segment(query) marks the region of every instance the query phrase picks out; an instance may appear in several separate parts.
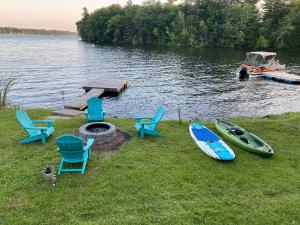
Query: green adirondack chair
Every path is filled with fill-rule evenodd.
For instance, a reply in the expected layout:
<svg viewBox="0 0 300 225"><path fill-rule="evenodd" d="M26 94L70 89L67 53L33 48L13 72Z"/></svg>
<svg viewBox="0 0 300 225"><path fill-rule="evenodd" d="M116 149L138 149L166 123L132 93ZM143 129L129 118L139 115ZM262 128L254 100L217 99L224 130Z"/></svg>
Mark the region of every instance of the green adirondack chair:
<svg viewBox="0 0 300 225"><path fill-rule="evenodd" d="M55 121L49 120L31 120L25 111L21 110L17 110L16 113L16 118L20 125L27 131L28 135L25 139L21 140L20 143L22 144L35 141L40 139L43 145L46 141L46 138L50 136L54 131L52 124ZM39 127L35 126L35 123L47 123L47 127Z"/></svg>
<svg viewBox="0 0 300 225"><path fill-rule="evenodd" d="M84 115L86 116L88 122L103 121L104 119L105 112L102 107L102 100L96 97L92 97L88 99L88 108L84 111Z"/></svg>
<svg viewBox="0 0 300 225"><path fill-rule="evenodd" d="M89 156L90 150L91 147L94 141L94 139L88 139L87 144L86 146L83 146L83 142L80 138L73 135L62 135L56 139L56 143L58 147L58 151L60 152L62 156L60 164L58 171L58 175L62 172L81 172L81 174L84 174L87 161ZM74 168L64 169L64 163L82 163L82 167L80 168Z"/></svg>
<svg viewBox="0 0 300 225"><path fill-rule="evenodd" d="M161 136L161 134L155 129L162 118L165 112L165 110L163 107L159 107L156 112L154 117L138 117L134 118L135 122L135 127L138 132L139 132L142 139L144 138L145 134L148 134L154 136Z"/></svg>

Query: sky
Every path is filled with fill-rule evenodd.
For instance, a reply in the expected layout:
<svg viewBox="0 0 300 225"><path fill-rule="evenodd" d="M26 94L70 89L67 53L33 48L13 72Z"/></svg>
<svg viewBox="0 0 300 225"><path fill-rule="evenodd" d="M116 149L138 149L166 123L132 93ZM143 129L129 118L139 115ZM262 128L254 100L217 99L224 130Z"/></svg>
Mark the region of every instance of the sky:
<svg viewBox="0 0 300 225"><path fill-rule="evenodd" d="M76 31L75 22L81 18L82 8L87 7L90 11L113 4L117 3L124 5L128 0L0 0L0 27L12 27L25 28L48 29L53 29L71 31ZM133 4L141 4L144 0L133 0Z"/></svg>

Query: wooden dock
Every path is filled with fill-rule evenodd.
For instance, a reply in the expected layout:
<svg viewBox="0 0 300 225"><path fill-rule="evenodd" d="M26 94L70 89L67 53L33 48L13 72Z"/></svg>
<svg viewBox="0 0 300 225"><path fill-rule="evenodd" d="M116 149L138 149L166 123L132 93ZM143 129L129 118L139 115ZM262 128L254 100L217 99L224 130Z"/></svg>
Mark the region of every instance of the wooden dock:
<svg viewBox="0 0 300 225"><path fill-rule="evenodd" d="M100 79L94 80L90 82L82 87L86 92L85 94L77 99L65 104L64 109L60 110L53 111L52 114L54 116L71 117L75 116L82 115L82 110L86 109L87 107L87 101L89 98L94 96L99 98L104 96L114 94L118 94L117 95L124 91L128 86L129 84L128 80L113 79L109 79L104 78Z"/></svg>
<svg viewBox="0 0 300 225"><path fill-rule="evenodd" d="M87 100L91 97L99 97L104 93L104 89L91 89L91 90L87 92L82 96L76 100L73 101L64 105L64 108L67 109L84 110L87 106Z"/></svg>
<svg viewBox="0 0 300 225"><path fill-rule="evenodd" d="M267 72L262 76L266 79L267 79L276 81L281 82L292 84L300 84L300 77L299 75L291 74L284 72Z"/></svg>
<svg viewBox="0 0 300 225"><path fill-rule="evenodd" d="M99 79L90 82L82 87L85 91L88 91L92 89L104 89L105 92L110 92L121 93L128 85L128 80L110 79Z"/></svg>
<svg viewBox="0 0 300 225"><path fill-rule="evenodd" d="M58 110L52 111L51 115L54 116L67 117L71 117L78 116L83 114L83 111L71 109L60 109L62 110Z"/></svg>

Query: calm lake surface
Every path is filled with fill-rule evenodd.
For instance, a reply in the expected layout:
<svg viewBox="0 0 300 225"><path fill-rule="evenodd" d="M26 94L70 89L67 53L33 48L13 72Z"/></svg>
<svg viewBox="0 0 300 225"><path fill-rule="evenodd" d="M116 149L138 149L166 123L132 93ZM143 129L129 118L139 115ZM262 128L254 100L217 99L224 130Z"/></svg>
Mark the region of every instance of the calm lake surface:
<svg viewBox="0 0 300 225"><path fill-rule="evenodd" d="M295 111L300 111L300 85L291 85L264 80L253 80L242 82L235 79L235 70L245 58L246 50L210 49L181 49L133 48L106 46L96 46L82 42L76 36L34 36L0 35L0 80L9 77L17 77L17 83L10 92L9 99L25 108L35 108L39 107L55 109L63 108L64 102L72 100L83 94L81 86L93 79L105 77L129 79L131 85L124 93L117 97L104 98L104 106L108 116L132 117L145 114L152 114L156 107L163 104L167 109L165 119L178 119L177 108L180 107L183 119L190 119L199 118L209 120L221 117L250 116L261 116L272 114ZM279 52L278 57L281 63L285 63L289 71L300 74L300 51L291 51L287 52Z"/></svg>

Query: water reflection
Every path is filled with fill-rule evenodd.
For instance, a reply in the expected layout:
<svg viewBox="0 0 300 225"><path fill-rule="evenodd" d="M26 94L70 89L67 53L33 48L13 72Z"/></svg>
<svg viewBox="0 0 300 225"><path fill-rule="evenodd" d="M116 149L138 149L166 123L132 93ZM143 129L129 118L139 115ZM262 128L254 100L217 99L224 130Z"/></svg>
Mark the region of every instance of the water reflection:
<svg viewBox="0 0 300 225"><path fill-rule="evenodd" d="M10 99L26 108L31 107L62 108L63 103L74 99L82 94L81 86L91 80L103 77L115 77L129 79L131 86L123 94L117 97L105 98L104 106L109 116L116 116L133 117L142 113L151 114L156 107L163 104L167 107L166 118L177 119L177 105L181 108L182 117L186 119L201 118L209 120L219 117L242 116L262 116L267 114L294 111L300 111L300 86L295 86L264 80L252 80L245 82L241 82L235 79L234 72L245 56L245 51L222 49L179 49L157 48L138 48L103 46L95 46L79 41L76 37L60 36L22 36L0 35L0 77L18 77L18 83L13 89L10 95ZM282 63L286 63L289 70L295 73L300 71L300 54L294 50L293 52L280 52L278 57Z"/></svg>

